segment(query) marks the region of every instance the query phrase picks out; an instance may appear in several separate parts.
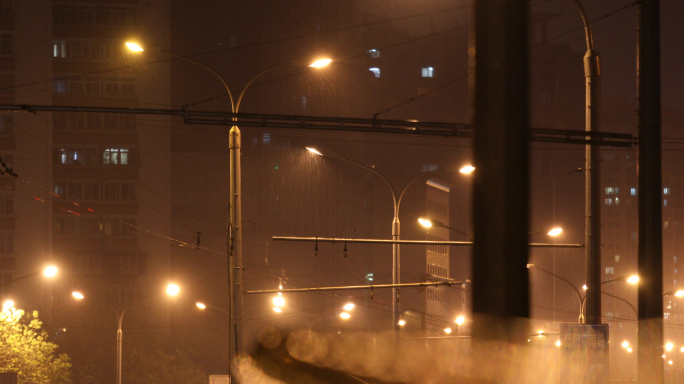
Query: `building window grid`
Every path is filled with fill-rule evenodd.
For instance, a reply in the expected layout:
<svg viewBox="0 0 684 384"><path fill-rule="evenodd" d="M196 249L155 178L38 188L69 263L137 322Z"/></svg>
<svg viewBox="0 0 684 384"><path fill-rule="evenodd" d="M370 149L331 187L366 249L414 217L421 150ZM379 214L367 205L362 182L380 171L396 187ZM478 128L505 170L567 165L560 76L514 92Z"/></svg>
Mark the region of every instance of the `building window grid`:
<svg viewBox="0 0 684 384"><path fill-rule="evenodd" d="M441 266L433 264L428 264L427 269L427 273L432 276L442 277L444 278L448 278L448 268Z"/></svg>
<svg viewBox="0 0 684 384"><path fill-rule="evenodd" d="M135 182L77 182L57 181L54 186L54 193L60 196L64 196L72 200L99 201L134 201L136 196L136 189Z"/></svg>
<svg viewBox="0 0 684 384"><path fill-rule="evenodd" d="M101 150L82 150L62 148L55 150L55 160L56 164L71 166L72 165L84 165L124 166L137 165L137 151L127 148L112 148Z"/></svg>
<svg viewBox="0 0 684 384"><path fill-rule="evenodd" d="M112 217L82 217L78 219L71 216L59 216L54 219L53 235L58 236L63 236L67 237L72 236L86 236L101 235L126 238L127 237L136 237L135 227L136 223L136 218Z"/></svg>
<svg viewBox="0 0 684 384"><path fill-rule="evenodd" d="M120 97L129 97L135 95L135 78L132 76L89 76L67 77L63 75L56 75L53 84L53 92L58 93L64 93L78 95L90 95Z"/></svg>
<svg viewBox="0 0 684 384"><path fill-rule="evenodd" d="M58 25L99 26L113 26L134 25L136 20L136 11L134 6L120 6L95 4L91 5L81 4L77 5L67 4L53 4L53 24Z"/></svg>
<svg viewBox="0 0 684 384"><path fill-rule="evenodd" d="M53 122L55 129L64 130L86 130L123 131L135 129L135 123L134 116L125 114L89 113L64 112L54 114Z"/></svg>
<svg viewBox="0 0 684 384"><path fill-rule="evenodd" d="M444 291L442 290L431 287L427 287L427 299L431 301L444 302Z"/></svg>
<svg viewBox="0 0 684 384"><path fill-rule="evenodd" d="M119 41L113 40L76 39L72 40L56 40L52 42L53 48L53 58L60 59L91 60L110 60L124 57L125 52Z"/></svg>
<svg viewBox="0 0 684 384"><path fill-rule="evenodd" d="M440 254L443 255L448 255L448 246L443 244L428 244L427 247L427 251ZM436 242L441 241L447 241L447 239L431 234L427 234L427 240Z"/></svg>

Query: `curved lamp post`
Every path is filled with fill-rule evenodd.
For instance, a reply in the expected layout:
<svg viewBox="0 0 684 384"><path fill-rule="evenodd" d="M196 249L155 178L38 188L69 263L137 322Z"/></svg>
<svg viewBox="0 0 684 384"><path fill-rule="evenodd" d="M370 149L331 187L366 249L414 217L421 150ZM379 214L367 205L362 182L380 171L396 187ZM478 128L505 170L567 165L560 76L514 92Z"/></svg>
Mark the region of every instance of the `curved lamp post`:
<svg viewBox="0 0 684 384"><path fill-rule="evenodd" d="M117 318L118 327L117 330L117 384L122 384L122 336L123 338L122 326L123 318L126 312L136 301L132 301L120 310L113 306L111 306ZM170 296L176 296L180 290L179 286L175 284L169 284L166 290L166 294ZM85 299L85 295L78 291L72 291L72 297L77 300L81 300Z"/></svg>
<svg viewBox="0 0 684 384"><path fill-rule="evenodd" d="M229 293L231 300L229 307L231 314L229 315L232 333L231 342L231 362L242 350L242 260L241 201L241 135L238 125L237 117L233 117L233 124L229 132L230 170L229 216L227 240L228 256ZM230 99L232 113L237 114L245 93L254 82L268 72L290 67L305 66L298 63L290 63L269 68L258 73L252 77L235 97L225 78L214 69L200 62L177 54L156 45L151 44L158 51L200 67L212 73L223 85ZM331 59L326 58L317 60L307 65L311 68L322 68L331 63ZM126 46L131 50L137 52L143 52L144 48L139 44L132 42L126 42Z"/></svg>
<svg viewBox="0 0 684 384"><path fill-rule="evenodd" d="M402 189L398 191L389 181L385 176L373 168L359 163L330 151L311 147L306 147L310 152L323 157L331 157L339 159L369 171L380 177L389 188L392 194L393 206L392 240L396 242L392 244L392 258L393 262L392 275L392 284L400 284L400 248L396 241L400 240L400 230L399 211L403 197L408 187L417 180L424 176L438 172L445 171L445 169L439 169L422 173L414 177L406 183ZM395 341L399 341L400 323L400 315L401 309L399 301L399 292L397 287L392 287L393 321L393 327L395 334ZM460 171L463 173L469 173L475 169L471 166L469 172Z"/></svg>
<svg viewBox="0 0 684 384"><path fill-rule="evenodd" d="M612 279L601 282L601 286L602 285L615 282L626 282L633 285L637 284L640 278L636 275L624 275L626 276L621 276L617 278ZM602 294L608 296L615 298L624 302L628 304L635 312L638 319L638 313L634 307L628 302L624 299L606 292L601 291ZM585 295L582 304L582 312L586 311L586 307L587 297L590 295Z"/></svg>
<svg viewBox="0 0 684 384"><path fill-rule="evenodd" d="M573 288L578 297L580 306L579 310L579 314L578 323L584 323L584 317L583 310L584 298L581 294L579 290L572 282L565 278L545 269L534 264L527 264L527 269L533 269L538 270L547 274L566 283Z"/></svg>
<svg viewBox="0 0 684 384"><path fill-rule="evenodd" d="M587 307L587 323L592 324L599 324L601 316L601 298L600 291L592 288L600 286L601 271L600 242L600 185L599 146L595 144L586 144L585 151L585 235L586 280L589 287ZM584 26L587 51L584 57L585 91L585 131L589 134L599 130L599 85L600 73L599 56L594 49L594 41L590 21L583 6L579 0L572 0L580 12Z"/></svg>

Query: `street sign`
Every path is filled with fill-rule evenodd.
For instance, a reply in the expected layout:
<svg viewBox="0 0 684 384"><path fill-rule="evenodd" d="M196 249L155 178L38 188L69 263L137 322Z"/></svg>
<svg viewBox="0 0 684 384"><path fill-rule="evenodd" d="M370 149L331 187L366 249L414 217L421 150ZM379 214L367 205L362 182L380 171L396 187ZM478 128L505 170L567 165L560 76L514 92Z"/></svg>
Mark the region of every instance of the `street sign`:
<svg viewBox="0 0 684 384"><path fill-rule="evenodd" d="M562 351L561 360L561 384L575 384L579 383L596 384L607 384L609 377L609 326L605 324L561 324L561 345Z"/></svg>

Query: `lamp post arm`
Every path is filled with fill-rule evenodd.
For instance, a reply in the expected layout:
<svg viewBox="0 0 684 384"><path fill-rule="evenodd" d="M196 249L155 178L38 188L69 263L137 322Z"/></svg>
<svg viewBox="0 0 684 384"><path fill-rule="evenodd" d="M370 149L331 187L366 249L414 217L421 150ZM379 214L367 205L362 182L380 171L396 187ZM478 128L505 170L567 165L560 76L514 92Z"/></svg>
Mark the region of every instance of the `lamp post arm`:
<svg viewBox="0 0 684 384"><path fill-rule="evenodd" d="M2 287L9 284L26 279L27 278L35 276L41 272L36 272L26 275L20 277L0 284L0 287Z"/></svg>
<svg viewBox="0 0 684 384"><path fill-rule="evenodd" d="M438 169L436 170L430 171L419 174L414 177L408 182L405 185L401 191L399 195L398 200L396 206L396 215L398 218L399 212L399 208L402 200L409 186L418 179L424 176L438 172L445 171L445 169Z"/></svg>
<svg viewBox="0 0 684 384"><path fill-rule="evenodd" d="M572 282L567 279L563 277L553 273L545 269L535 265L536 266L531 266L530 269L536 269L548 274L555 278L556 278L566 283L571 286L578 296L578 298L580 302L580 304L581 308L584 300L580 292L579 291Z"/></svg>
<svg viewBox="0 0 684 384"><path fill-rule="evenodd" d="M159 51L173 57L178 58L187 62L201 67L205 69L213 74L218 78L225 88L230 98L231 104L231 113L237 113L237 109L234 98L233 99L233 94L226 80L222 75L212 68L202 63L188 58L174 53L165 49L158 47ZM244 94L244 88L242 94L240 95Z"/></svg>
<svg viewBox="0 0 684 384"><path fill-rule="evenodd" d="M605 292L602 291L602 294L616 299L625 303L634 311L635 315L637 318L638 320L638 312L636 308L628 301L618 296Z"/></svg>
<svg viewBox="0 0 684 384"><path fill-rule="evenodd" d="M238 113L240 105L245 93L250 86L259 78L265 74L272 71L280 69L289 67L294 65L293 63L289 63L269 68L263 71L252 77L240 92L236 100L235 99L234 109L233 113ZM232 95L231 100L232 102Z"/></svg>
<svg viewBox="0 0 684 384"><path fill-rule="evenodd" d="M379 176L390 189L393 199L395 218L398 216L398 203L397 194L394 188L387 178L379 172L372 168L336 154L334 156L339 159L343 160L357 166L365 169Z"/></svg>
<svg viewBox="0 0 684 384"><path fill-rule="evenodd" d="M579 0L573 0L573 1L580 11L582 20L584 25L585 32L585 36L587 48L588 51L593 51L594 47L593 39L593 35L590 23L585 10L583 6Z"/></svg>

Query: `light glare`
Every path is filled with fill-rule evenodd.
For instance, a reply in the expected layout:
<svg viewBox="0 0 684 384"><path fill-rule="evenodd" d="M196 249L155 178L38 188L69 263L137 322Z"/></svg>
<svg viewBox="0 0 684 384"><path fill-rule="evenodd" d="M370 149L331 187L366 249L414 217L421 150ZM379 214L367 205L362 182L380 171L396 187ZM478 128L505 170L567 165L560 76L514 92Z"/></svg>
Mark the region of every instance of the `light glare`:
<svg viewBox="0 0 684 384"><path fill-rule="evenodd" d="M635 284L638 283L639 279L640 278L636 275L632 275L634 276L630 276L627 280L627 282L631 284Z"/></svg>
<svg viewBox="0 0 684 384"><path fill-rule="evenodd" d="M348 303L344 305L343 309L346 311L350 311L356 306L352 303Z"/></svg>
<svg viewBox="0 0 684 384"><path fill-rule="evenodd" d="M312 147L306 147L306 149L312 153L317 154L315 155L323 156L323 154L319 151L316 149Z"/></svg>
<svg viewBox="0 0 684 384"><path fill-rule="evenodd" d="M456 324L460 325L464 324L465 320L464 316L462 315L461 315L457 317L455 323L456 321Z"/></svg>
<svg viewBox="0 0 684 384"><path fill-rule="evenodd" d="M351 316L350 314L346 312L342 312L340 315L341 318L345 319L349 319Z"/></svg>
<svg viewBox="0 0 684 384"><path fill-rule="evenodd" d="M444 331L446 334L450 334L452 333L452 329L448 327L444 329Z"/></svg>
<svg viewBox="0 0 684 384"><path fill-rule="evenodd" d="M125 44L128 48L130 50L136 52L143 52L144 50L139 44L132 42L126 42Z"/></svg>
<svg viewBox="0 0 684 384"><path fill-rule="evenodd" d="M280 308L284 306L285 304L285 299L281 296L277 296L272 299L273 306Z"/></svg>
<svg viewBox="0 0 684 384"><path fill-rule="evenodd" d="M405 320L401 319L398 321L398 325L400 326L404 326L406 324Z"/></svg>
<svg viewBox="0 0 684 384"><path fill-rule="evenodd" d="M84 299L85 296L80 292L78 291L73 291L71 296L78 300L80 300Z"/></svg>
<svg viewBox="0 0 684 384"><path fill-rule="evenodd" d="M470 164L464 166L459 169L459 172L464 174L468 174L472 173L475 169L475 167Z"/></svg>
<svg viewBox="0 0 684 384"><path fill-rule="evenodd" d="M15 303L11 300L5 300L7 301L3 302L3 310L10 310L8 309L13 308Z"/></svg>
<svg viewBox="0 0 684 384"><path fill-rule="evenodd" d="M180 291L180 287L177 285L172 283L167 286L166 293L171 296L175 296L179 294Z"/></svg>
<svg viewBox="0 0 684 384"><path fill-rule="evenodd" d="M680 290L676 291L674 295L678 297L684 297L684 290Z"/></svg>
<svg viewBox="0 0 684 384"><path fill-rule="evenodd" d="M196 302L196 307L202 310L206 309L206 305L204 303L200 302Z"/></svg>
<svg viewBox="0 0 684 384"><path fill-rule="evenodd" d="M309 67L314 68L322 68L328 66L332 61L332 59L328 58L322 58L324 59L319 59L310 64Z"/></svg>
<svg viewBox="0 0 684 384"><path fill-rule="evenodd" d="M548 233L549 236L557 236L561 234L563 230L561 227L554 227L556 228L552 228Z"/></svg>
<svg viewBox="0 0 684 384"><path fill-rule="evenodd" d="M43 273L44 276L48 277L52 277L56 276L58 272L58 268L54 266L50 266L46 267Z"/></svg>
<svg viewBox="0 0 684 384"><path fill-rule="evenodd" d="M419 218L418 221L423 227L427 228L431 228L433 225L431 220L422 218Z"/></svg>

